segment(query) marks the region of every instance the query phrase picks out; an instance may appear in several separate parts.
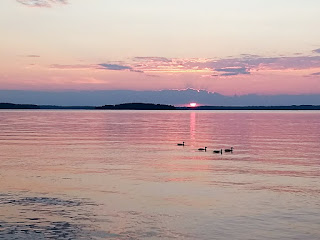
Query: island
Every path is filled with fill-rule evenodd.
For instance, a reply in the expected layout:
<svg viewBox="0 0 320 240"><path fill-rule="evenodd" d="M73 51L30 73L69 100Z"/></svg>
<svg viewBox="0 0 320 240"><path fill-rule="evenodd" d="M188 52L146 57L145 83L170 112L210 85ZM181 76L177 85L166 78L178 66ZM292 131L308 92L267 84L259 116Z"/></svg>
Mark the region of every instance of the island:
<svg viewBox="0 0 320 240"><path fill-rule="evenodd" d="M21 104L5 103L0 103L0 109L39 109L41 108L37 105L31 104Z"/></svg>
<svg viewBox="0 0 320 240"><path fill-rule="evenodd" d="M144 103L123 103L125 104L111 105L105 105L100 107L96 107L96 109L100 109L119 110L175 110L177 109L175 106L162 104Z"/></svg>

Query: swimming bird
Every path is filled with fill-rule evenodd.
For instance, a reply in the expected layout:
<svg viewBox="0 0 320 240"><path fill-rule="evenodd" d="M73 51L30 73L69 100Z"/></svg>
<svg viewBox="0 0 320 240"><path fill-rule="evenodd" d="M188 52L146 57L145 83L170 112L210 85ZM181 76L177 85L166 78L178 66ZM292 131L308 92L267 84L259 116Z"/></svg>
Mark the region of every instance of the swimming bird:
<svg viewBox="0 0 320 240"><path fill-rule="evenodd" d="M222 149L220 150L214 150L213 153L218 153L216 154L221 153L222 155Z"/></svg>
<svg viewBox="0 0 320 240"><path fill-rule="evenodd" d="M207 147L203 148L199 148L198 151L206 151Z"/></svg>
<svg viewBox="0 0 320 240"><path fill-rule="evenodd" d="M225 152L233 152L233 147L229 148L231 149L225 149Z"/></svg>
<svg viewBox="0 0 320 240"><path fill-rule="evenodd" d="M184 146L184 144L185 142L181 143L178 143L177 146Z"/></svg>

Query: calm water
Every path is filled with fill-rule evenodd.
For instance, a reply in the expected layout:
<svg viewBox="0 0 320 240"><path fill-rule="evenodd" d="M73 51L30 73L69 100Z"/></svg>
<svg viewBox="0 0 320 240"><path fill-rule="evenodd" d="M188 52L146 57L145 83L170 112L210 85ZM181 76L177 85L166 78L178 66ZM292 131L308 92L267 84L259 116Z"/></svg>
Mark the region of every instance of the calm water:
<svg viewBox="0 0 320 240"><path fill-rule="evenodd" d="M0 111L0 239L212 239L320 239L320 112L252 112L176 111L172 112L158 111ZM212 150L234 147L234 153L213 154ZM198 148L208 146L208 152L198 152ZM187 142L184 147L175 145L183 141Z"/></svg>

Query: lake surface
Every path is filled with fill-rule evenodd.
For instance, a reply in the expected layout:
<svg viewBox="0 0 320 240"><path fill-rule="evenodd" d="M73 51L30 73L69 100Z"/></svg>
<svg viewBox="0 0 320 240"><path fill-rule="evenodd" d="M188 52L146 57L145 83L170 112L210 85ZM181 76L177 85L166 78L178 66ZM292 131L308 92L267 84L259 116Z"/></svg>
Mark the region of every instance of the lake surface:
<svg viewBox="0 0 320 240"><path fill-rule="evenodd" d="M0 239L226 239L320 239L320 112L296 111L281 112L229 111L0 111ZM233 153L213 154L213 150L224 149L234 147ZM200 147L208 147L207 152L196 151ZM176 146L184 140L186 146Z"/></svg>

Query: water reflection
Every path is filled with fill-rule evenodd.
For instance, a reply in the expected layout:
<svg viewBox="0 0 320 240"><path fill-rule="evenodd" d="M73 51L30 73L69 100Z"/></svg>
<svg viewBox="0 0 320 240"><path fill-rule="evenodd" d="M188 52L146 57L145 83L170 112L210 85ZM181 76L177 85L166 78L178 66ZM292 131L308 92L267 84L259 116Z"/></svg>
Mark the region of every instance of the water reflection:
<svg viewBox="0 0 320 240"><path fill-rule="evenodd" d="M60 239L207 239L260 239L266 236L276 239L317 239L320 234L318 228L320 208L319 204L320 190L319 178L320 174L320 114L316 112L265 112L151 111L0 111L0 238L9 239ZM234 153L213 154L212 149L222 149L234 146ZM207 145L209 151L200 153L196 149ZM175 143L186 141L186 146L178 147Z"/></svg>
<svg viewBox="0 0 320 240"><path fill-rule="evenodd" d="M195 140L196 124L196 112L190 112L190 141L191 139L193 143Z"/></svg>

